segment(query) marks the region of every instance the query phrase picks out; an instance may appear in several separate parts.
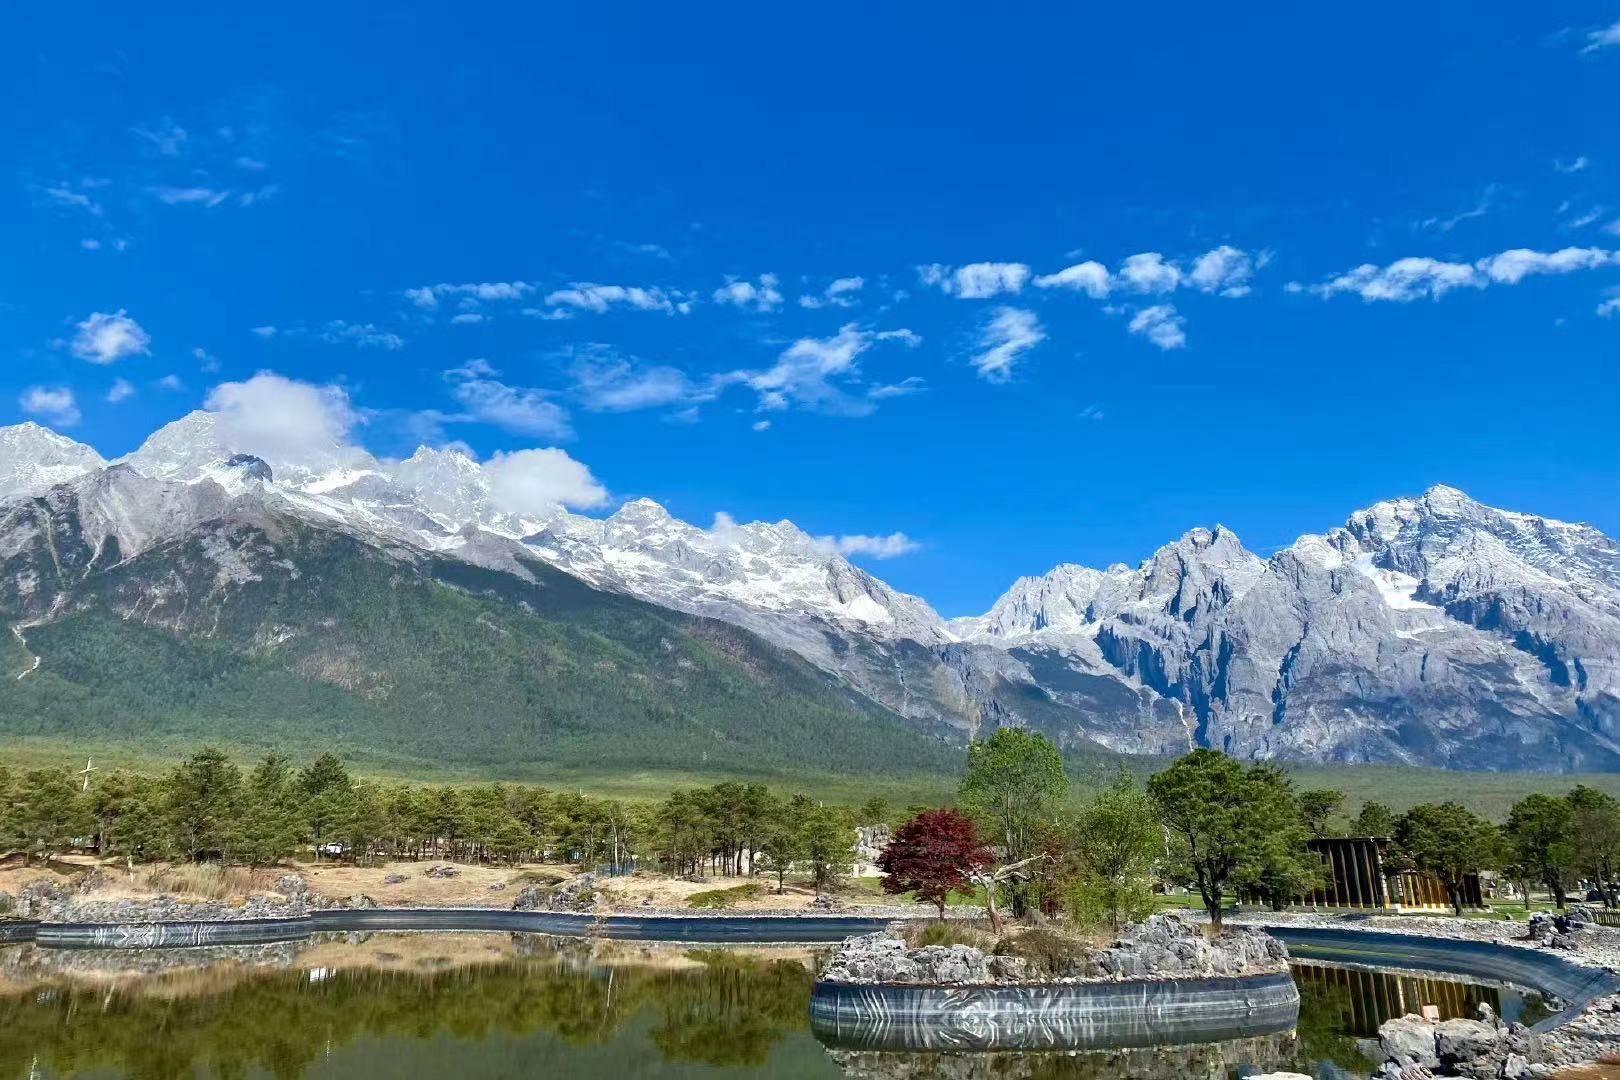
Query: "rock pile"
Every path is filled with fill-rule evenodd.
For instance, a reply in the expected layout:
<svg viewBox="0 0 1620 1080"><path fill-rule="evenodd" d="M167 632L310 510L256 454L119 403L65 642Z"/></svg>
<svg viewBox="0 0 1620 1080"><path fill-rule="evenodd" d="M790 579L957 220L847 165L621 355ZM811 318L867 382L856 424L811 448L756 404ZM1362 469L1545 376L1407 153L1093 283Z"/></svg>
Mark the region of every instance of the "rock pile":
<svg viewBox="0 0 1620 1080"><path fill-rule="evenodd" d="M595 910L603 900L598 887L598 876L593 872L588 872L554 887L533 882L523 887L513 901L512 911L560 911L579 912Z"/></svg>
<svg viewBox="0 0 1620 1080"><path fill-rule="evenodd" d="M1102 949L1077 948L1072 955L1042 955L1053 975L1035 971L1027 958L1019 955L1016 940L999 950L1009 955L997 955L966 945L908 948L903 940L882 933L851 939L839 950L823 974L824 980L851 983L906 983L991 984L1057 980L1090 981L1248 975L1286 970L1288 952L1281 942L1251 927L1208 939L1200 928L1171 915L1156 915L1144 921L1110 947Z"/></svg>
<svg viewBox="0 0 1620 1080"><path fill-rule="evenodd" d="M1479 1020L1454 1019L1436 1023L1412 1014L1388 1021L1379 1028L1378 1055L1385 1061L1375 1076L1380 1080L1428 1080L1432 1077L1471 1078L1475 1080L1537 1080L1557 1072L1554 1066L1534 1063L1542 1056L1541 1037L1520 1024L1504 1024L1487 1006L1481 1005Z"/></svg>
<svg viewBox="0 0 1620 1080"><path fill-rule="evenodd" d="M1589 932L1598 926L1595 916L1586 907L1574 907L1566 913L1551 915L1540 913L1531 916L1528 926L1527 939L1543 946L1576 952L1591 938Z"/></svg>

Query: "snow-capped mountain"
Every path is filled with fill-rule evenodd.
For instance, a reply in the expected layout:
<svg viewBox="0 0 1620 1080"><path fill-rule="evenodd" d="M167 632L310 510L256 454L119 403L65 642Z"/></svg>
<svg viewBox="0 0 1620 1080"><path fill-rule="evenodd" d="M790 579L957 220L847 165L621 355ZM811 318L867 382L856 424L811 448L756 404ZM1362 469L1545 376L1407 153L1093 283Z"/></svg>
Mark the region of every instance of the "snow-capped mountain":
<svg viewBox="0 0 1620 1080"><path fill-rule="evenodd" d="M263 506L373 544L532 579L537 559L596 589L731 623L805 658L851 690L941 739L956 742L1001 724L1034 725L1065 743L1160 754L1203 744L1258 758L1405 762L1491 768L1620 768L1620 546L1593 528L1485 507L1450 487L1377 504L1325 534L1306 536L1267 559L1248 551L1229 529L1194 529L1135 567L1061 565L1043 576L1022 578L983 616L945 621L923 600L896 591L789 522L689 525L648 499L630 500L606 518L507 505L480 464L458 451L423 448L403 461L385 461L336 443L281 452L228 429L213 413L195 413L157 432L138 451L108 466L93 450L31 424L0 430L0 499L71 492L83 533L120 560L247 506ZM27 543L38 516L16 515L12 535L0 535L0 556Z"/></svg>
<svg viewBox="0 0 1620 1080"><path fill-rule="evenodd" d="M1421 497L1378 503L1327 534L1305 536L1267 560L1247 552L1228 530L1195 530L1133 570L1115 566L1105 573L1062 565L1043 578L1022 579L983 617L952 624L969 637L1018 650L1047 649L1094 664L1093 646L1112 669L1178 704L1191 723L1194 742L1258 756L1457 764L1478 767L1620 767L1620 547L1595 529L1485 507L1453 488L1435 487Z"/></svg>
<svg viewBox="0 0 1620 1080"><path fill-rule="evenodd" d="M103 468L106 463L94 449L32 422L0 429L0 499L40 493L57 484L68 482Z"/></svg>

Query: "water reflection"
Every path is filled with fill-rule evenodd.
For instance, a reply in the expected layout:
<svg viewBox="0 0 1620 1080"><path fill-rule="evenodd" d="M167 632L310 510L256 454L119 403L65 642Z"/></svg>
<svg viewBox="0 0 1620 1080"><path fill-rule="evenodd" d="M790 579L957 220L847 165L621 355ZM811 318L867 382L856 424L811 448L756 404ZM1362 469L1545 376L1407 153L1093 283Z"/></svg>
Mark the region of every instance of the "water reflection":
<svg viewBox="0 0 1620 1080"><path fill-rule="evenodd" d="M1194 1077L1225 1080L1251 1072L1291 1069L1335 1077L1367 1071L1354 1043L1395 1010L1434 1003L1447 1015L1470 1015L1482 1000L1507 1017L1530 1021L1543 1005L1532 996L1454 981L1303 965L1296 969L1302 1000L1297 1031L1220 1043L1080 1053L916 1053L822 1047L810 1033L809 1012L815 956L807 951L683 950L666 946L501 934L372 934L257 947L118 953L0 947L0 1080L27 1077L322 1077L559 1075L584 1078L758 1076L797 1078L1021 1078Z"/></svg>

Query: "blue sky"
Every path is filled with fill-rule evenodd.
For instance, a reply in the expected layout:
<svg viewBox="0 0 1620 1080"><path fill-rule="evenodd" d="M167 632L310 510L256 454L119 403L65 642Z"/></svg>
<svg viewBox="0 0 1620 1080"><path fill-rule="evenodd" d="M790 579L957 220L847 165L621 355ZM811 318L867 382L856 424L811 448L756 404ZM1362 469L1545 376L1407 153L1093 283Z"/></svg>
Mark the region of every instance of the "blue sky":
<svg viewBox="0 0 1620 1080"><path fill-rule="evenodd" d="M1262 553L1340 522L1354 508L1444 481L1494 504L1620 528L1620 3L1530 8L1515 4L1113 8L1056 13L1031 5L820 5L799 13L756 6L410 7L355 18L336 5L284 5L276 19L195 14L134 18L88 4L13 16L0 53L0 423L33 417L117 455L158 426L261 371L340 390L359 441L380 455L406 454L420 440L464 443L477 454L560 446L617 499L649 495L689 520L791 518L816 534L906 538L859 557L886 579L954 614L981 611L1015 577L1063 562L1135 562L1194 525L1224 522Z"/></svg>

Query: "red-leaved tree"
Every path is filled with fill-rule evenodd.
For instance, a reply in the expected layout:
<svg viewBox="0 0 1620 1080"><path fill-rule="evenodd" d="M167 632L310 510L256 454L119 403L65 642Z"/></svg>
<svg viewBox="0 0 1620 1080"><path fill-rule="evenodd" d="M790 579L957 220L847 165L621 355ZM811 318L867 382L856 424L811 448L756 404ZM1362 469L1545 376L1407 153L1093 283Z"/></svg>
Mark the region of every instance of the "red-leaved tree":
<svg viewBox="0 0 1620 1080"><path fill-rule="evenodd" d="M918 901L936 904L943 921L947 899L952 892L970 890L972 875L993 864L994 855L980 839L974 820L952 809L922 811L899 828L879 857L877 865L883 871L882 886L886 893L893 894L916 891Z"/></svg>

